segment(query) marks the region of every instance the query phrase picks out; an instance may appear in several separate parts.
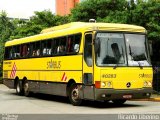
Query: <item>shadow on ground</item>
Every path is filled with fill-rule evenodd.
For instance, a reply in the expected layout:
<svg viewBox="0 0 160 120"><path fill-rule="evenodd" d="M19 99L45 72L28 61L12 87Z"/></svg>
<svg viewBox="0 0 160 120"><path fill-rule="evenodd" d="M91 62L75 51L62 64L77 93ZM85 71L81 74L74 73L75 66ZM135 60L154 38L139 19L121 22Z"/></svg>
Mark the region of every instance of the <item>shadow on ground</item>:
<svg viewBox="0 0 160 120"><path fill-rule="evenodd" d="M102 108L100 109L107 108L123 108L127 107L125 108L132 107L141 107L144 105L139 105L139 104L137 105L129 103L126 102L125 104L121 105L116 105L111 102L112 101L107 102L99 101L95 101L83 100L83 102L81 106L78 107L85 107L98 108ZM69 104L71 105L69 101L68 97L67 97L52 95L37 93L32 94L34 93L32 93L29 98L30 99L35 100L40 99L38 100L43 100L57 102L62 103ZM12 93L12 95L17 95L14 93Z"/></svg>

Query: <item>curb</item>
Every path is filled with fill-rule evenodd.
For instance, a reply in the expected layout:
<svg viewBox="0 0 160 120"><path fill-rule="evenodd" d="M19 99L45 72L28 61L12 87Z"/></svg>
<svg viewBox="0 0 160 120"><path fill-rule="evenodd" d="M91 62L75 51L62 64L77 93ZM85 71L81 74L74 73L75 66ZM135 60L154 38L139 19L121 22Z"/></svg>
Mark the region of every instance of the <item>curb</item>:
<svg viewBox="0 0 160 120"><path fill-rule="evenodd" d="M129 101L149 101L160 102L160 98L158 97L159 98L154 98L142 99L133 99Z"/></svg>
<svg viewBox="0 0 160 120"><path fill-rule="evenodd" d="M160 102L160 98L159 97L157 98L151 98L150 97L151 101Z"/></svg>

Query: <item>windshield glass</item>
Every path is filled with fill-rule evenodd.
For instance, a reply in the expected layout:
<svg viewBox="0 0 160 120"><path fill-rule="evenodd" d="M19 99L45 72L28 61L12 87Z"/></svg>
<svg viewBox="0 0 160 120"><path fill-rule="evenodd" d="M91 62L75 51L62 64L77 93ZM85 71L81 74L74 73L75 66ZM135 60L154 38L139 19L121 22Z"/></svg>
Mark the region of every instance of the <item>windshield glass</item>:
<svg viewBox="0 0 160 120"><path fill-rule="evenodd" d="M100 33L98 32L96 36L95 43L95 47L96 65L99 66L139 66L150 66L149 57L148 55L145 35L137 34L132 34L114 33L104 33L106 32Z"/></svg>
<svg viewBox="0 0 160 120"><path fill-rule="evenodd" d="M150 65L149 60L148 54L147 51L146 39L145 35L131 34L125 34L126 42L127 51L128 63L129 66L148 66Z"/></svg>
<svg viewBox="0 0 160 120"><path fill-rule="evenodd" d="M115 65L119 65L119 64L124 66L127 65L126 58L125 50L124 35L120 33L97 33L95 44L96 56L96 64L99 66L104 66L109 65L111 66L117 64Z"/></svg>

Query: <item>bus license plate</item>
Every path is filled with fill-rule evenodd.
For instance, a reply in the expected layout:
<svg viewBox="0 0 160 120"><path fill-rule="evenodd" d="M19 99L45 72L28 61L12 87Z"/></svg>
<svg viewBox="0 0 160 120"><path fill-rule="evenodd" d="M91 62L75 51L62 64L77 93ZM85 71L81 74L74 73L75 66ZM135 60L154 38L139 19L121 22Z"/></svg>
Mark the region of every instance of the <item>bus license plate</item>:
<svg viewBox="0 0 160 120"><path fill-rule="evenodd" d="M132 95L123 95L123 98L127 99L131 99L132 97Z"/></svg>

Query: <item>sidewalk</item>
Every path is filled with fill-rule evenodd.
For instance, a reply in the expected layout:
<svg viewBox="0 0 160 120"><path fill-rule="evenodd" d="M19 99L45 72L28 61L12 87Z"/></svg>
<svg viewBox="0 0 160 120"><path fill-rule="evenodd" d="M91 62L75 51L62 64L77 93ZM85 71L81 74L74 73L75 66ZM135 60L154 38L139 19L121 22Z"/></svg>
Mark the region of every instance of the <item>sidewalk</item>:
<svg viewBox="0 0 160 120"><path fill-rule="evenodd" d="M0 84L4 83L2 82L4 81L0 80Z"/></svg>
<svg viewBox="0 0 160 120"><path fill-rule="evenodd" d="M130 101L149 101L160 102L160 94L156 93L157 94L152 94L150 98L144 99L133 99Z"/></svg>
<svg viewBox="0 0 160 120"><path fill-rule="evenodd" d="M2 77L0 77L0 84L4 83L3 82Z"/></svg>
<svg viewBox="0 0 160 120"><path fill-rule="evenodd" d="M160 94L152 94L151 99L150 97L149 101L153 101L160 102Z"/></svg>

